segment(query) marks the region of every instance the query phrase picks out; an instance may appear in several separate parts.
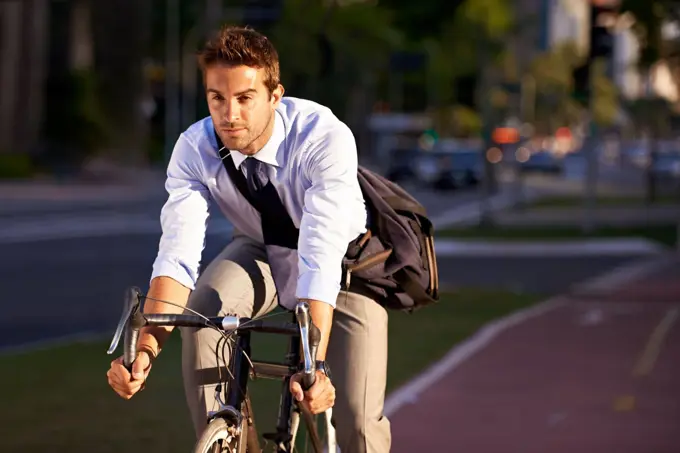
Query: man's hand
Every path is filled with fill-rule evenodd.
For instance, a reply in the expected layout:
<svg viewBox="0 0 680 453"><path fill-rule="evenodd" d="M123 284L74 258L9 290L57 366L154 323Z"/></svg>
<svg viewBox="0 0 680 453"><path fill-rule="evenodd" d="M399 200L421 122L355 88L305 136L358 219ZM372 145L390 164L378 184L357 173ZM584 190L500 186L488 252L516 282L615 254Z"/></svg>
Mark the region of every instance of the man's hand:
<svg viewBox="0 0 680 453"><path fill-rule="evenodd" d="M144 351L139 351L132 367L132 373L128 372L124 365L122 356L112 362L107 374L109 384L117 394L123 398L128 400L143 388L152 366L151 360L148 352Z"/></svg>
<svg viewBox="0 0 680 453"><path fill-rule="evenodd" d="M318 414L324 412L333 406L335 401L335 389L330 380L322 371L317 370L315 383L307 391L303 391L301 384L303 373L297 373L291 378L290 385L290 390L293 396L297 401L301 402L303 406L313 414Z"/></svg>
<svg viewBox="0 0 680 453"><path fill-rule="evenodd" d="M172 327L146 326L140 330L137 348L138 352L132 367L132 374L123 366L123 358L120 357L112 362L107 374L109 384L118 395L125 399L129 399L143 388L151 368L152 362L161 351L164 343L172 331ZM144 313L151 313L158 314L162 313L175 314L182 312L187 303L190 290L178 282L169 277L154 277L151 283L144 306ZM157 300L173 301L178 307L161 302Z"/></svg>

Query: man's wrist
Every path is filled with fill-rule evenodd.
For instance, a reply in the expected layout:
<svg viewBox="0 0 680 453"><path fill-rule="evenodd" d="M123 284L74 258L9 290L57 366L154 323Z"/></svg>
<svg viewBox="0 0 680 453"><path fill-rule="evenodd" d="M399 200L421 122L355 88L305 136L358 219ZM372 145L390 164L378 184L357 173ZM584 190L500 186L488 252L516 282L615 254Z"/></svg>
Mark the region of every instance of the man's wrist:
<svg viewBox="0 0 680 453"><path fill-rule="evenodd" d="M159 354L163 346L165 338L163 338L166 331L153 327L146 327L141 330L138 343L137 350L139 352L146 352L149 356L150 359L154 360Z"/></svg>
<svg viewBox="0 0 680 453"><path fill-rule="evenodd" d="M331 372L330 368L328 364L329 363L324 360L316 360L315 363L315 369L322 372L324 374L330 379L331 377ZM304 370L304 363L301 362L298 366L298 371L300 372Z"/></svg>

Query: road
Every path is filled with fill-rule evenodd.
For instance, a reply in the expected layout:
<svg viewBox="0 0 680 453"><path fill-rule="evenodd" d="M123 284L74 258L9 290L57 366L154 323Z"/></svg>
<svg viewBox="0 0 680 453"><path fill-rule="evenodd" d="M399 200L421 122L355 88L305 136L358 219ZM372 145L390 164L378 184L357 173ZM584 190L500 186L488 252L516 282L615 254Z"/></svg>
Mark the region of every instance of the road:
<svg viewBox="0 0 680 453"><path fill-rule="evenodd" d="M158 235L154 233L114 234L99 237L62 239L0 244L0 280L3 314L0 318L0 349L37 341L90 332L111 331L120 315L123 291L127 286L134 285L146 290L153 260L157 249ZM566 289L570 284L605 271L635 257L624 257L593 259L563 258L454 258L440 257L440 277L443 285L472 285L490 287L498 286L512 289L550 293ZM204 264L213 258L226 243L227 234L209 234L204 255Z"/></svg>
<svg viewBox="0 0 680 453"><path fill-rule="evenodd" d="M93 194L88 202L45 201L39 206L15 200L11 203L2 203L0 214L0 279L4 312L0 319L0 349L19 344L87 332L99 332L112 328L119 315L123 290L130 285L138 285L145 291L157 247L160 230L158 214L164 200L162 190L151 196L108 201ZM473 285L552 294L567 289L571 284L607 271L637 257L627 256L593 258L557 257L542 258L472 257L448 257L439 255L439 262L442 286ZM433 218L466 218L478 213L477 203L479 195L475 190L437 193L426 189L412 187L410 192L424 204ZM207 247L204 253L204 263L216 255L224 244L232 227L217 213L210 222ZM566 190L540 178L531 178L535 190L552 192Z"/></svg>

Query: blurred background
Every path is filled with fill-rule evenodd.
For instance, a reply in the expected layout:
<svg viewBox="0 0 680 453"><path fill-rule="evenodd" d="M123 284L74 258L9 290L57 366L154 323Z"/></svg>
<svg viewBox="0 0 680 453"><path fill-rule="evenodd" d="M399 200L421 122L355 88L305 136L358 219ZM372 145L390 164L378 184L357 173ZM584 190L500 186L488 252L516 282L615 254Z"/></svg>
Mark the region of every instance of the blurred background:
<svg viewBox="0 0 680 453"><path fill-rule="evenodd" d="M225 23L249 25L267 34L279 50L285 94L310 99L328 106L355 132L361 164L403 185L425 205L436 229L441 287L460 291L421 317L391 319L389 391L395 388L485 323L555 294L563 294L611 272L662 259L654 295L624 291L628 300L680 301L680 264L677 257L680 207L680 0L131 0L0 0L0 282L3 313L0 320L0 368L19 370L0 378L0 388L13 389L0 408L0 418L13 434L0 439L1 451L90 451L88 446L106 439L111 425L126 433L96 451L134 451L150 444L168 451L186 451L191 442L177 367L179 347L168 347L165 372L143 397L130 406L114 398L103 377L110 362L100 338L109 336L118 319L124 289L133 284L145 289L158 246L166 164L179 133L208 114L195 53L210 32ZM203 264L220 252L232 228L215 209L209 225ZM680 442L671 429L653 434L620 426L607 442L630 435L666 440L671 452ZM36 435L32 410L40 404L63 417ZM648 336L607 330L608 338L637 339L628 352L634 356ZM608 310L577 315L587 325L606 325ZM678 423L680 404L665 405L665 421ZM91 401L105 409L106 424L90 417ZM423 337L418 350L407 339L414 328ZM33 390L46 384L63 391L40 395ZM600 363L615 356L605 347L593 361ZM680 377L676 368L666 368L667 384ZM598 442L584 439L575 450L584 451ZM580 345L578 367L591 350ZM132 429L142 422L151 427L137 435ZM674 386L666 386L664 399L678 394ZM680 353L680 337L675 333L673 350ZM634 310L617 314L641 319ZM623 398L623 412L635 406ZM450 337L449 343L434 338L439 334Z"/></svg>
<svg viewBox="0 0 680 453"><path fill-rule="evenodd" d="M678 89L678 7L674 1L502 0L407 2L403 0L289 0L205 0L117 0L99 4L88 0L1 0L0 9L2 26L0 88L0 179L107 182L161 173L179 133L208 113L194 54L208 32L223 23L248 24L270 35L280 51L283 82L288 95L309 98L331 107L355 131L362 163L410 187L452 193L479 191L486 200L509 182L519 204L528 179L578 187L583 197L594 198L599 186L615 185L651 202L680 192ZM484 210L482 220L488 222L491 215Z"/></svg>

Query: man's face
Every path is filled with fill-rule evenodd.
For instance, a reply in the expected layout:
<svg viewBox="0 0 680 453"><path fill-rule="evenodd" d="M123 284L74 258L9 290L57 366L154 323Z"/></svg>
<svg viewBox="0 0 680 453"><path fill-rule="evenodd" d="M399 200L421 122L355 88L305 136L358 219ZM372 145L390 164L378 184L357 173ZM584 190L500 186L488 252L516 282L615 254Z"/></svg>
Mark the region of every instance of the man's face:
<svg viewBox="0 0 680 453"><path fill-rule="evenodd" d="M207 100L211 116L218 135L227 149L240 151L244 154L251 155L259 151L267 142L271 136L273 113L283 94L283 89L281 85L271 94L264 84L264 70L241 65L239 66L213 65L205 69L205 80Z"/></svg>

